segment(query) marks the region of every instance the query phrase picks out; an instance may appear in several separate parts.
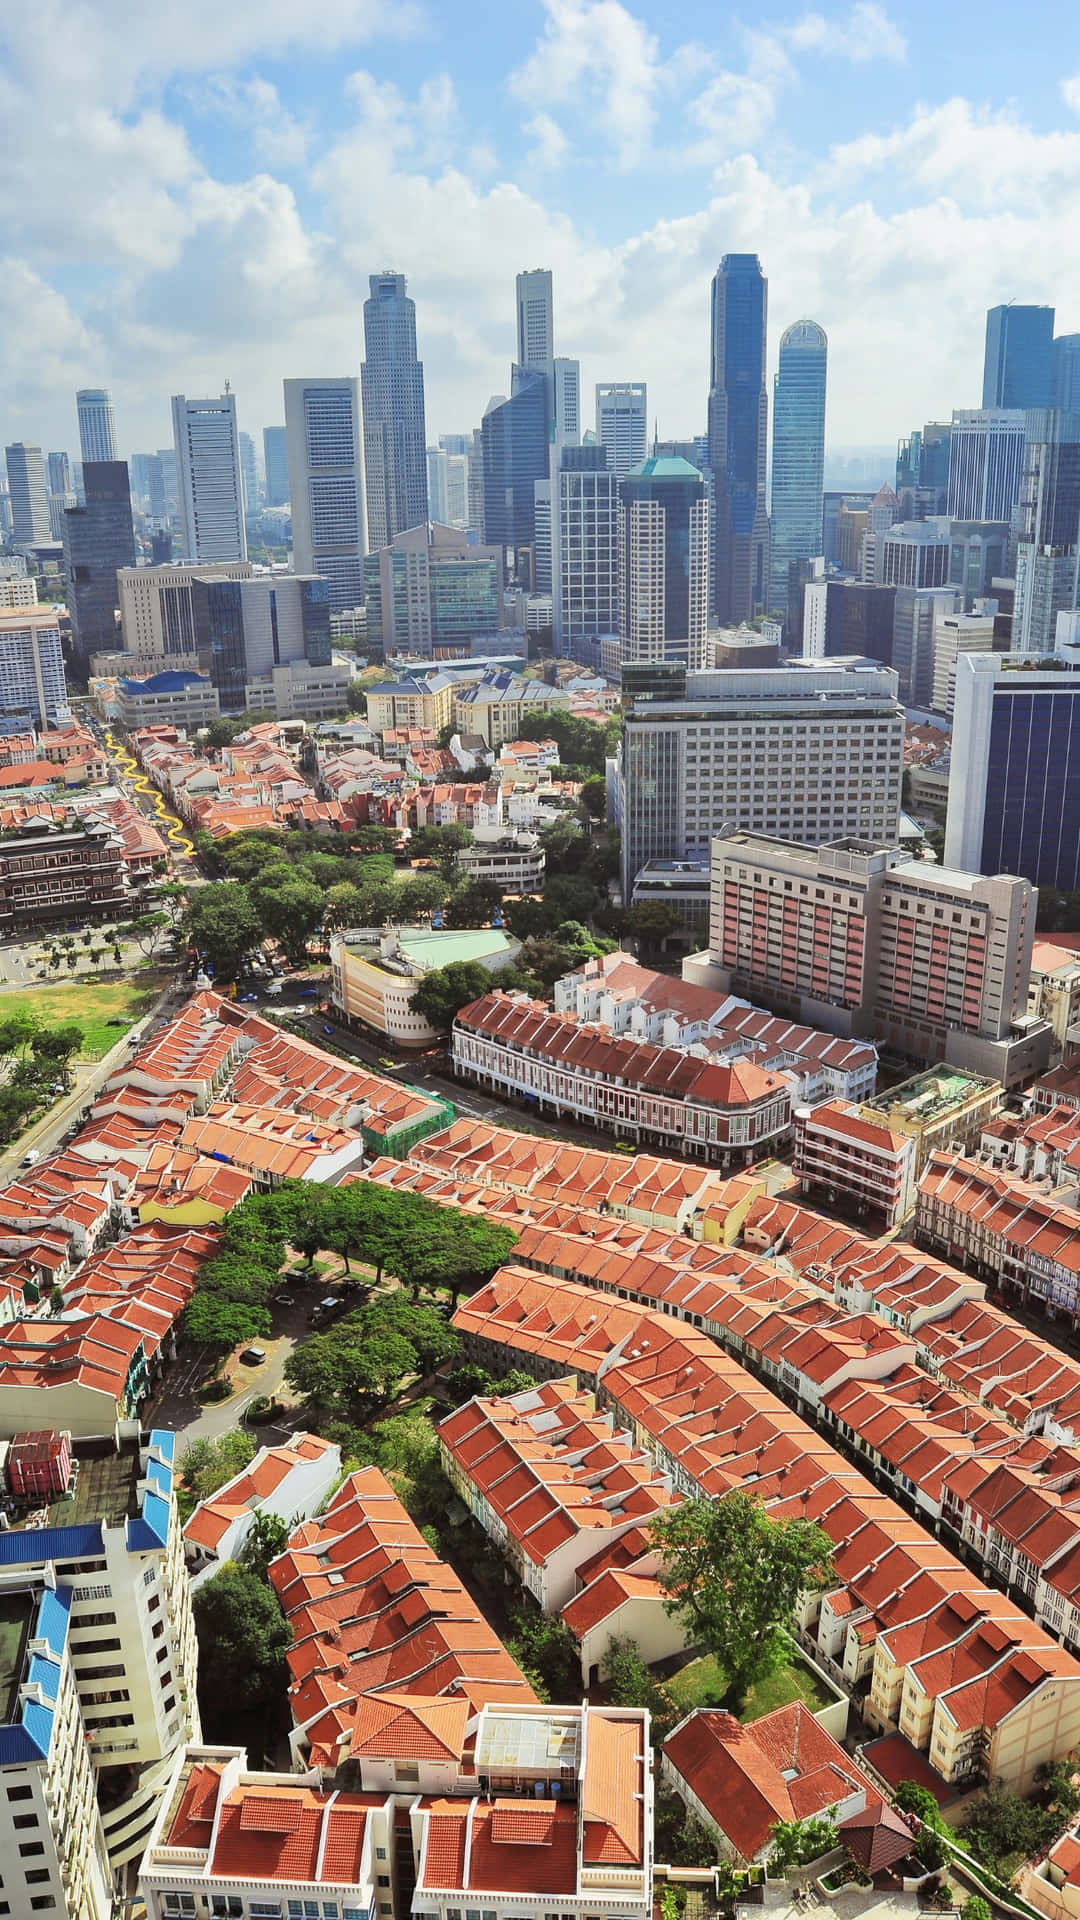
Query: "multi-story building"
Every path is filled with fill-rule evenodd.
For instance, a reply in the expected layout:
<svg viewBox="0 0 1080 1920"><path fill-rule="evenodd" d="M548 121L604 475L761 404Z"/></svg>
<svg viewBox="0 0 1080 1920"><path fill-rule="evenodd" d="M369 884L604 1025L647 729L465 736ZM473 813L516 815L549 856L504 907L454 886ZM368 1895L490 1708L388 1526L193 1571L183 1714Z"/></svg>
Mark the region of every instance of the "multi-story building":
<svg viewBox="0 0 1080 1920"><path fill-rule="evenodd" d="M453 703L453 720L459 732L480 737L488 747L496 748L519 737L523 721L535 718L553 708L565 708L569 703L568 696L556 687L509 672L493 672L471 684L455 688Z"/></svg>
<svg viewBox="0 0 1080 1920"><path fill-rule="evenodd" d="M1053 307L1010 303L987 310L983 387L983 408L1044 408L1050 404L1053 360L1054 311Z"/></svg>
<svg viewBox="0 0 1080 1920"><path fill-rule="evenodd" d="M881 532L868 531L863 541L861 567L862 579L885 585L925 588L942 586L950 580L952 551L949 521L942 516L923 520L900 522Z"/></svg>
<svg viewBox="0 0 1080 1920"><path fill-rule="evenodd" d="M389 545L396 535L428 520L423 366L417 355L415 303L407 296L405 275L389 272L369 276L369 297L364 304L365 359L362 370L364 453L367 511L367 538L372 551Z"/></svg>
<svg viewBox="0 0 1080 1920"><path fill-rule="evenodd" d="M545 373L535 368L516 365L511 370L511 397L494 397L487 407L482 420L479 476L482 486L484 539L512 555L517 569L535 541L535 485L549 476L549 424L548 379Z"/></svg>
<svg viewBox="0 0 1080 1920"><path fill-rule="evenodd" d="M915 1136L889 1126L881 1117L844 1102L832 1101L813 1108L797 1107L794 1112L794 1144L793 1167L803 1194L822 1194L828 1199L872 1216L889 1232L915 1211L917 1147Z"/></svg>
<svg viewBox="0 0 1080 1920"><path fill-rule="evenodd" d="M313 721L333 718L346 712L352 675L349 664L313 664L301 659L278 665L248 679L243 690L245 707L253 711L271 710L278 720L298 720Z"/></svg>
<svg viewBox="0 0 1080 1920"><path fill-rule="evenodd" d="M505 832L497 828L481 830L471 845L462 849L458 857L458 869L471 880L491 883L504 895L537 895L543 892L546 864L545 852L536 834L527 832Z"/></svg>
<svg viewBox="0 0 1080 1920"><path fill-rule="evenodd" d="M1038 408L1026 415L1026 447L1024 475L1019 505L1020 533L1016 562L1016 590L1011 644L1016 652L1040 654L1053 650L1059 613L1075 609L1080 601L1080 414Z"/></svg>
<svg viewBox="0 0 1080 1920"><path fill-rule="evenodd" d="M647 456L647 390L645 382L599 382L595 390L595 433L597 442L605 450L608 468L620 482L631 469L641 464Z"/></svg>
<svg viewBox="0 0 1080 1920"><path fill-rule="evenodd" d="M129 733L140 727L163 723L196 729L219 717L221 709L218 692L209 676L183 669L166 669L145 679L124 678L117 681L115 697L117 718Z"/></svg>
<svg viewBox="0 0 1080 1920"><path fill-rule="evenodd" d="M248 558L235 396L229 389L219 398L191 400L180 394L172 398L172 412L180 514L187 559L194 563L242 561Z"/></svg>
<svg viewBox="0 0 1080 1920"><path fill-rule="evenodd" d="M84 389L76 392L76 399L82 466L93 463L118 463L114 409L111 392L105 389Z"/></svg>
<svg viewBox="0 0 1080 1920"><path fill-rule="evenodd" d="M396 536L389 545L368 554L362 565L363 598L367 619L366 638L388 658L398 653L426 659L469 653L473 639L488 638L494 642L502 616L503 588L502 554L498 547L476 545L465 531L426 521Z"/></svg>
<svg viewBox="0 0 1080 1920"><path fill-rule="evenodd" d="M297 573L322 575L329 583L332 610L360 605L363 599L363 556L366 550L362 436L359 381L348 377L288 380L284 382L287 495L291 513L293 563Z"/></svg>
<svg viewBox="0 0 1080 1920"><path fill-rule="evenodd" d="M713 589L711 604L721 624L737 624L769 610L769 528L765 492L768 401L766 379L767 285L756 254L726 254L711 283L711 346L708 447L714 494Z"/></svg>
<svg viewBox="0 0 1080 1920"><path fill-rule="evenodd" d="M431 932L416 928L402 928L384 932L360 930L335 934L331 941L331 999L348 1025L382 1034L403 1047L430 1047L440 1036L412 1001L419 980L431 969L462 961L478 962L494 974L514 962L520 945L498 929L483 929L455 932Z"/></svg>
<svg viewBox="0 0 1080 1920"><path fill-rule="evenodd" d="M888 584L818 578L806 580L803 591L802 655L808 659L841 659L862 658L891 666L895 620L895 605L898 588Z"/></svg>
<svg viewBox="0 0 1080 1920"><path fill-rule="evenodd" d="M958 588L950 587L936 589L896 588L893 604L893 621L891 663L898 675L900 697L905 704L922 709L931 707L933 695L935 629L940 618L962 614L965 598Z"/></svg>
<svg viewBox="0 0 1080 1920"><path fill-rule="evenodd" d="M48 491L50 495L58 494L65 495L73 492L71 466L68 454L62 450L48 453L46 465Z"/></svg>
<svg viewBox="0 0 1080 1920"><path fill-rule="evenodd" d="M177 656L187 658L199 652L193 597L194 582L207 576L219 580L252 580L255 569L245 560L202 568L190 564L124 568L116 576L124 650L142 660L154 658L166 665Z"/></svg>
<svg viewBox="0 0 1080 1920"><path fill-rule="evenodd" d="M592 667L599 665L601 637L619 632L619 477L603 444L563 449L552 482L552 564L553 640L556 656L568 656Z"/></svg>
<svg viewBox="0 0 1080 1920"><path fill-rule="evenodd" d="M136 556L128 467L124 461L85 462L83 469L84 505L65 511L63 528L64 568L68 586L74 656L85 666L92 652L116 646L119 570L135 568Z"/></svg>
<svg viewBox="0 0 1080 1920"><path fill-rule="evenodd" d="M929 706L936 712L951 719L954 705L957 660L962 652L990 652L994 651L996 603L991 602L988 610L981 602L971 612L965 613L939 606L935 610L932 641L933 676Z"/></svg>
<svg viewBox="0 0 1080 1920"><path fill-rule="evenodd" d="M1049 405L1054 409L1065 412L1080 412L1080 333L1055 337L1052 347L1052 378Z"/></svg>
<svg viewBox="0 0 1080 1920"><path fill-rule="evenodd" d="M1020 654L960 654L956 664L952 752L945 848L946 862L975 872L1021 874L1037 886L1073 890L1080 885L1080 662L1070 648L1048 663Z"/></svg>
<svg viewBox="0 0 1080 1920"><path fill-rule="evenodd" d="M8 931L38 922L109 917L123 912L129 901L130 891L122 838L105 823L5 838L0 844L0 927Z"/></svg>
<svg viewBox="0 0 1080 1920"><path fill-rule="evenodd" d="M272 426L263 428L263 447L266 497L266 506L279 507L289 503L289 481L287 447L287 430L285 426Z"/></svg>
<svg viewBox="0 0 1080 1920"><path fill-rule="evenodd" d="M55 610L28 605L0 610L0 713L5 721L22 720L41 730L70 719L60 629Z"/></svg>
<svg viewBox="0 0 1080 1920"><path fill-rule="evenodd" d="M198 569L189 581L194 644L225 710L241 708L245 703L245 689L251 682L273 675L277 670L309 667L333 676L331 657L329 583L319 576L262 574L252 578L230 578L225 570ZM340 669L346 675L342 687L342 703L347 689L348 669ZM342 711L341 702L328 710Z"/></svg>
<svg viewBox="0 0 1080 1920"><path fill-rule="evenodd" d="M455 696L458 682L448 674L434 674L421 678L408 678L380 683L369 689L367 719L373 733L378 734L397 728L425 728L436 734L453 721Z"/></svg>
<svg viewBox="0 0 1080 1920"><path fill-rule="evenodd" d="M259 497L255 444L251 434L241 431L238 436L245 516L252 516L258 513Z"/></svg>
<svg viewBox="0 0 1080 1920"><path fill-rule="evenodd" d="M715 839L709 960L686 962L687 977L728 990L752 992L781 1011L837 1033L870 1035L906 1056L950 1065L1018 1085L1040 1070L1049 1053L1050 1028L1027 1017L1027 995L1035 916L1035 891L1027 881L998 872L993 879L913 860L901 848L856 838L811 848L752 833L737 833Z"/></svg>
<svg viewBox="0 0 1080 1920"><path fill-rule="evenodd" d="M36 608L38 603L36 578L31 575L13 573L9 575L0 575L0 610L7 611L18 609Z"/></svg>
<svg viewBox="0 0 1080 1920"><path fill-rule="evenodd" d="M770 607L787 612L791 563L811 560L821 552L822 530L827 337L823 329L811 320L801 320L782 334L774 391L770 555Z"/></svg>
<svg viewBox="0 0 1080 1920"><path fill-rule="evenodd" d="M30 545L48 541L50 537L50 526L44 464L41 447L20 441L4 448L11 513L12 538L17 543Z"/></svg>
<svg viewBox="0 0 1080 1920"><path fill-rule="evenodd" d="M553 297L552 274L550 268L521 271L516 277L517 360L520 366L543 368L554 360Z"/></svg>
<svg viewBox="0 0 1080 1920"><path fill-rule="evenodd" d="M626 663L677 662L692 670L705 666L709 597L709 508L704 475L680 457L652 456L627 475L620 485L619 540L619 627L621 660Z"/></svg>
<svg viewBox="0 0 1080 1920"><path fill-rule="evenodd" d="M442 445L434 448L429 447L426 454L428 482L429 516L432 521L461 530L468 528L468 459L466 454L450 452Z"/></svg>
<svg viewBox="0 0 1080 1920"><path fill-rule="evenodd" d="M950 519L1008 522L1020 496L1024 468L1025 414L1021 408L998 408L954 411L949 447L947 510Z"/></svg>
<svg viewBox="0 0 1080 1920"><path fill-rule="evenodd" d="M810 843L871 835L881 844L894 844L899 826L904 721L893 672L863 663L814 663L775 669L687 673L677 666L625 670L624 728L615 775L622 835L623 893L628 899L636 873L650 859L707 859L713 837L733 826Z"/></svg>

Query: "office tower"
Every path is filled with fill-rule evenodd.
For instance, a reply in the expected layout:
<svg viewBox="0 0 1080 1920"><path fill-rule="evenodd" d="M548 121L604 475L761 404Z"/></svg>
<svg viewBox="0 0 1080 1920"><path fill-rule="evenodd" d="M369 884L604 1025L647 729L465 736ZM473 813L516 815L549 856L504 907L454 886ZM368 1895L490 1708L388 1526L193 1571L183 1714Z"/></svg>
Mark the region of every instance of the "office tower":
<svg viewBox="0 0 1080 1920"><path fill-rule="evenodd" d="M949 584L962 589L968 597L987 597L991 592L993 580L1008 575L1010 528L1006 522L979 522L956 520L948 523L950 544Z"/></svg>
<svg viewBox="0 0 1080 1920"><path fill-rule="evenodd" d="M518 273L516 280L517 335L517 365L546 371L554 360L553 300L551 270L542 269Z"/></svg>
<svg viewBox="0 0 1080 1920"><path fill-rule="evenodd" d="M1080 333L1055 337L1052 352L1052 375L1051 406L1059 411L1080 412Z"/></svg>
<svg viewBox="0 0 1080 1920"><path fill-rule="evenodd" d="M803 599L802 654L807 659L847 658L856 657L874 660L885 666L893 665L892 654L896 589L893 585L819 578L806 582Z"/></svg>
<svg viewBox="0 0 1080 1920"><path fill-rule="evenodd" d="M118 573L117 584L123 650L137 657L141 665L194 664L198 649L192 596L194 580L205 572L219 579L243 580L253 578L252 564L242 560L201 569L191 565L159 565L127 568Z"/></svg>
<svg viewBox="0 0 1080 1920"><path fill-rule="evenodd" d="M739 828L815 844L855 835L895 845L899 828L904 722L895 673L873 664L814 662L780 668L686 672L674 666L623 669L624 727L618 762L623 897L629 900L636 875L649 859L707 860L714 836Z"/></svg>
<svg viewBox="0 0 1080 1920"><path fill-rule="evenodd" d="M841 513L861 513L867 516L871 495L827 490L823 500L822 552L827 565L839 565L838 536ZM867 523L864 518L858 537L860 542ZM857 566L844 569L848 571L857 571Z"/></svg>
<svg viewBox="0 0 1080 1920"><path fill-rule="evenodd" d="M6 570L6 562L4 568L0 570L0 609L7 610L22 608L36 608L38 603L36 580L34 576Z"/></svg>
<svg viewBox="0 0 1080 1920"><path fill-rule="evenodd" d="M86 389L77 392L76 397L82 463L115 463L118 459L114 412L111 391L104 389Z"/></svg>
<svg viewBox="0 0 1080 1920"><path fill-rule="evenodd" d="M426 452L429 517L436 522L449 525L448 496L448 455L440 448L428 448Z"/></svg>
<svg viewBox="0 0 1080 1920"><path fill-rule="evenodd" d="M183 395L173 396L172 408L180 514L187 556L192 562L245 560L247 553L235 396L228 388L220 398L189 400Z"/></svg>
<svg viewBox="0 0 1080 1920"><path fill-rule="evenodd" d="M17 722L40 729L52 728L70 716L58 617L52 609L23 606L0 612L0 722Z"/></svg>
<svg viewBox="0 0 1080 1920"><path fill-rule="evenodd" d="M1006 304L987 311L982 409L1013 409L1046 408L1050 403L1051 390L1054 313L1053 307Z"/></svg>
<svg viewBox="0 0 1080 1920"><path fill-rule="evenodd" d="M473 435L469 433L451 433L439 435L438 445L441 450L452 456L467 456L471 453L473 445Z"/></svg>
<svg viewBox="0 0 1080 1920"><path fill-rule="evenodd" d="M832 544L835 564L844 572L861 576L863 549L869 528L869 507L852 507L845 501L841 501L834 519Z"/></svg>
<svg viewBox="0 0 1080 1920"><path fill-rule="evenodd" d="M952 585L940 588L897 587L894 596L891 663L898 676L900 697L904 704L925 709L930 708L933 696L935 626L939 616L962 613L964 605L964 593L958 588Z"/></svg>
<svg viewBox="0 0 1080 1920"><path fill-rule="evenodd" d="M950 519L1008 521L1019 498L1024 466L1025 417L1023 410L954 410L950 440L947 509Z"/></svg>
<svg viewBox="0 0 1080 1920"><path fill-rule="evenodd" d="M645 382L600 382L595 387L596 421L595 425L596 439L606 451L608 468L620 482L630 470L644 461L647 454L647 388Z"/></svg>
<svg viewBox="0 0 1080 1920"><path fill-rule="evenodd" d="M908 1057L1012 1082L1029 1048L1028 1033L1017 1026L1025 1016L1037 901L1029 882L991 868L994 879L913 860L896 842L864 834L821 845L785 844L751 831L717 837L712 846L709 953L693 960L694 977L722 991L743 994L801 1023L822 1027L846 1038L871 1038Z"/></svg>
<svg viewBox="0 0 1080 1920"><path fill-rule="evenodd" d="M398 535L390 545L366 556L363 567L368 643L387 657L402 653L426 659L470 654L472 640L495 637L502 609L503 564L500 549L473 544L466 532L436 523L427 523Z"/></svg>
<svg viewBox="0 0 1080 1920"><path fill-rule="evenodd" d="M153 530L151 534L151 564L155 566L171 563L173 552L173 537L171 531L166 527L160 527Z"/></svg>
<svg viewBox="0 0 1080 1920"><path fill-rule="evenodd" d="M821 552L827 350L827 337L821 326L805 319L788 328L782 336L774 392L770 534L770 605L777 610L787 607L790 562L811 559Z"/></svg>
<svg viewBox="0 0 1080 1920"><path fill-rule="evenodd" d="M767 314L767 285L756 254L725 255L711 285L711 373L709 403L709 459L713 478L715 546L713 557L715 614L722 625L737 625L767 611L769 592L769 526L765 503L766 450L768 406L765 378Z"/></svg>
<svg viewBox="0 0 1080 1920"><path fill-rule="evenodd" d="M577 446L581 436L580 411L580 366L578 360L560 357L553 361L554 415L554 445L559 446Z"/></svg>
<svg viewBox="0 0 1080 1920"><path fill-rule="evenodd" d="M996 602L982 602L972 611L939 608L935 611L933 637L933 679L930 705L933 711L951 719L953 712L956 669L959 654L966 652L993 652Z"/></svg>
<svg viewBox="0 0 1080 1920"><path fill-rule="evenodd" d="M155 453L133 454L130 464L131 483L133 497L152 522L160 524L168 518L168 508L163 467L161 456Z"/></svg>
<svg viewBox="0 0 1080 1920"><path fill-rule="evenodd" d="M66 494L50 493L48 497L48 508L51 537L53 541L62 543L64 534L65 515L68 510L76 508L79 504L77 495L73 491Z"/></svg>
<svg viewBox="0 0 1080 1920"><path fill-rule="evenodd" d="M468 459L467 486L467 525L481 540L486 538L484 519L485 482L484 473L483 427L474 429Z"/></svg>
<svg viewBox="0 0 1080 1920"><path fill-rule="evenodd" d="M1034 409L1027 414L1025 465L1019 508L1020 534L1016 562L1016 591L1013 624L1013 650L1040 653L1053 650L1058 612L1075 608L1080 600L1080 414L1061 413L1051 409Z"/></svg>
<svg viewBox="0 0 1080 1920"><path fill-rule="evenodd" d="M920 521L898 522L886 530L878 532L868 530L862 545L861 574L863 581L887 585L901 585L922 588L944 585L950 578L951 554L950 522L945 518L937 517Z"/></svg>
<svg viewBox="0 0 1080 1920"><path fill-rule="evenodd" d="M297 573L322 575L329 583L331 612L354 607L362 603L365 542L363 467L359 390L356 378L287 379L284 383L289 504L291 509L293 561Z"/></svg>
<svg viewBox="0 0 1080 1920"><path fill-rule="evenodd" d="M512 391L509 399L498 397L489 402L482 421L483 526L485 541L512 553L516 564L518 554L532 547L534 535L534 482L548 477L548 394L546 377L542 372L517 366L512 369Z"/></svg>
<svg viewBox="0 0 1080 1920"><path fill-rule="evenodd" d="M49 493L65 495L73 492L70 460L67 452L49 452L47 459L47 484Z"/></svg>
<svg viewBox="0 0 1080 1920"><path fill-rule="evenodd" d="M180 500L178 458L175 446L157 450L161 465L166 507L166 517L178 516L180 511Z"/></svg>
<svg viewBox="0 0 1080 1920"><path fill-rule="evenodd" d="M258 511L258 489L256 459L254 440L250 434L241 431L238 435L245 515L253 515Z"/></svg>
<svg viewBox="0 0 1080 1920"><path fill-rule="evenodd" d="M468 455L448 452L446 476L447 507L446 524L462 530L469 526L469 496L470 480Z"/></svg>
<svg viewBox="0 0 1080 1920"><path fill-rule="evenodd" d="M550 595L552 591L552 482L548 479L534 481L534 530L530 587L532 595Z"/></svg>
<svg viewBox="0 0 1080 1920"><path fill-rule="evenodd" d="M12 520L12 537L16 543L34 544L49 541L50 528L42 451L39 446L21 442L8 445L5 452Z"/></svg>
<svg viewBox="0 0 1080 1920"><path fill-rule="evenodd" d="M608 455L602 444L563 449L552 485L553 646L557 657L572 657L593 668L599 665L599 639L619 632L619 477L608 465Z"/></svg>
<svg viewBox="0 0 1080 1920"><path fill-rule="evenodd" d="M1061 657L1051 666L1014 654L961 654L956 667L951 768L945 844L945 862L975 871L1020 874L1037 886L1072 891L1080 887L1080 671L1075 658Z"/></svg>
<svg viewBox="0 0 1080 1920"><path fill-rule="evenodd" d="M66 512L63 536L65 574L69 590L73 655L84 665L91 653L116 646L116 612L119 604L117 574L120 569L135 567L136 554L127 463L122 461L84 462L85 505Z"/></svg>
<svg viewBox="0 0 1080 1920"><path fill-rule="evenodd" d="M263 438L266 505L270 507L286 505L289 499L289 489L286 428L282 425L263 428Z"/></svg>
<svg viewBox="0 0 1080 1920"><path fill-rule="evenodd" d="M362 369L363 423L363 455L366 478L367 539L372 551L386 545L399 533L428 520L423 367L417 356L415 304L407 295L404 275L388 272L369 277L370 296L364 304L365 360Z"/></svg>
<svg viewBox="0 0 1080 1920"><path fill-rule="evenodd" d="M623 663L677 662L693 670L705 665L708 622L709 554L707 489L702 473L683 459L653 456L631 471L620 484L619 545L620 656Z"/></svg>
<svg viewBox="0 0 1080 1920"><path fill-rule="evenodd" d="M223 569L194 569L190 583L194 645L204 659L209 656L209 672L223 711L243 710L249 683L271 677L275 668L293 665L327 666L331 659L329 590L326 580L302 574L230 578Z"/></svg>

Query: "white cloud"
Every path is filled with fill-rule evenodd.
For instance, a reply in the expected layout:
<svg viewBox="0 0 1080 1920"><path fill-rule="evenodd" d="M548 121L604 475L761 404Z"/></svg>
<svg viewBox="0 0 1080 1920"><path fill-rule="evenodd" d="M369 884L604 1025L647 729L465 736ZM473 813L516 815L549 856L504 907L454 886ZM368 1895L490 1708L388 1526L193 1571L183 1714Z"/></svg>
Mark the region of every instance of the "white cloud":
<svg viewBox="0 0 1080 1920"><path fill-rule="evenodd" d="M291 170L301 166L306 158L313 130L286 110L275 85L258 75L241 81L228 73L201 78L197 86L186 88L185 96L196 113L203 117L219 117L249 132L257 157L269 165Z"/></svg>
<svg viewBox="0 0 1080 1920"><path fill-rule="evenodd" d="M509 78L510 91L523 103L544 112L554 103L568 104L585 116L596 115L620 165L630 166L648 145L656 113L656 95L664 78L657 37L618 0L545 0L546 28L531 55Z"/></svg>
<svg viewBox="0 0 1080 1920"><path fill-rule="evenodd" d="M1061 86L1062 96L1068 106L1076 112L1080 112L1080 72L1062 81Z"/></svg>
<svg viewBox="0 0 1080 1920"><path fill-rule="evenodd" d="M858 65L877 58L901 63L906 59L907 47L905 38L877 0L857 0L846 19L828 19L816 12L808 13L782 32L794 51L810 51L841 56Z"/></svg>
<svg viewBox="0 0 1080 1920"><path fill-rule="evenodd" d="M548 113L538 112L524 123L524 131L530 136L532 144L528 151L526 163L529 169L553 170L561 166L570 145L567 137L554 119Z"/></svg>

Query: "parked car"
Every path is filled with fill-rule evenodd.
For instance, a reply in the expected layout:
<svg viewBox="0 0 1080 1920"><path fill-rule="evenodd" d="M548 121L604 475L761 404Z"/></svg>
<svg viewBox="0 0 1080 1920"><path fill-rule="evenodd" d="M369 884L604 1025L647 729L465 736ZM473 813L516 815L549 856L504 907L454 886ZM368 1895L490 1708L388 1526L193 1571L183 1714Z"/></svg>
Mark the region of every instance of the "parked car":
<svg viewBox="0 0 1080 1920"><path fill-rule="evenodd" d="M242 1363L248 1365L260 1365L267 1359L266 1350L260 1346L251 1345L243 1349L239 1357Z"/></svg>

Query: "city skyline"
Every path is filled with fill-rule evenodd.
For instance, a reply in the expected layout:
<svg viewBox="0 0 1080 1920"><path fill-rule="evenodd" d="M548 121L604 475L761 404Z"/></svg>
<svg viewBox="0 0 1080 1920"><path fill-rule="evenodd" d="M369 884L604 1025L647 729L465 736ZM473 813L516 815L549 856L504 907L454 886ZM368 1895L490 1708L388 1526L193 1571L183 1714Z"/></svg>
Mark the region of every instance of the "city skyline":
<svg viewBox="0 0 1080 1920"><path fill-rule="evenodd" d="M9 355L0 407L6 439L75 448L74 390L100 384L113 390L124 455L161 445L170 391L215 392L229 373L248 433L275 422L280 382L318 364L359 371L356 311L368 275L388 262L407 275L421 316L431 435L471 429L500 380L512 311L504 261L550 263L559 287L561 347L581 361L585 392L599 379L646 379L662 438L699 433L701 369L708 363L701 290L725 252L757 251L771 280L771 380L781 331L808 312L828 331L832 352L829 445L889 444L911 422L979 404L986 309L1005 301L1054 304L1062 332L1080 327L1080 273L1068 243L1080 193L1080 88L1067 63L1047 81L1038 56L1050 10L1037 4L1023 45L1002 62L1002 28L991 20L960 56L924 5L894 16L871 0L822 12L793 9L719 40L715 19L695 0L674 21L657 6L563 0L468 19L452 37L434 9L400 8L390 26L343 0L315 57L294 20L266 9L241 12L224 36L195 18L180 47L162 52L147 23L121 37L99 21L42 58L32 21L7 23L13 149ZM60 193L41 104L72 62L80 102L68 138L80 164ZM376 190L356 195L358 169Z"/></svg>

